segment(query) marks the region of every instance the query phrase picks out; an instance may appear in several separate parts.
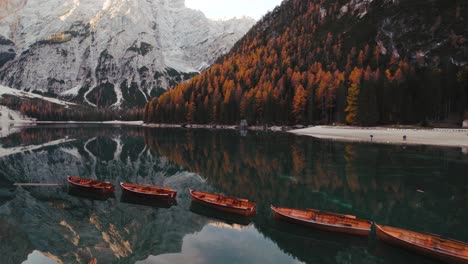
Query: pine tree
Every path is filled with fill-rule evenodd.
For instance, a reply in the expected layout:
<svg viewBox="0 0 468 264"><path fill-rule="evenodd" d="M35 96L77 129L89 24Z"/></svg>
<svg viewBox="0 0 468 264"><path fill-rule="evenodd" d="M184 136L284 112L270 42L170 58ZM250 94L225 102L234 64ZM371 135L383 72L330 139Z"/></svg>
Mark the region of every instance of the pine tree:
<svg viewBox="0 0 468 264"><path fill-rule="evenodd" d="M359 98L360 90L358 85L353 83L348 89L347 104L345 111L347 114L346 116L346 120L347 124L352 125L356 125L358 124L359 116Z"/></svg>
<svg viewBox="0 0 468 264"><path fill-rule="evenodd" d="M188 108L187 111L186 119L188 123L193 123L195 120L195 113L196 109L195 102L190 102L187 108Z"/></svg>
<svg viewBox="0 0 468 264"><path fill-rule="evenodd" d="M293 101L293 110L292 112L296 121L296 122L301 123L304 121L305 108L307 101L307 94L302 85L299 85L296 89L296 90Z"/></svg>

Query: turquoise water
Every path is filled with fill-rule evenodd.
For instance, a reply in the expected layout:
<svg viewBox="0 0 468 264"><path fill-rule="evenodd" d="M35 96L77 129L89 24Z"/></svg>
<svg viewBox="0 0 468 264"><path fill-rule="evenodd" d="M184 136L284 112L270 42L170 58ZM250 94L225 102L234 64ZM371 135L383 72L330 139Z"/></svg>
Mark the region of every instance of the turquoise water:
<svg viewBox="0 0 468 264"><path fill-rule="evenodd" d="M322 232L273 221L270 213L269 204L301 208L310 208L357 215L386 225L439 234L468 242L468 156L459 149L423 146L401 146L355 143L343 143L273 132L249 132L245 135L236 131L168 129L108 126L48 126L27 129L0 139L0 249L3 263L88 263L93 257L100 263L437 263L432 260L379 242L373 234L368 238ZM168 208L141 204L122 199L119 187L114 197L105 200L79 196L69 192L65 181L67 174L110 181L117 185L121 181L170 186L178 191L177 204ZM249 221L191 205L188 188L247 198L258 203L258 214ZM14 182L37 182L66 184L61 187L14 187Z"/></svg>

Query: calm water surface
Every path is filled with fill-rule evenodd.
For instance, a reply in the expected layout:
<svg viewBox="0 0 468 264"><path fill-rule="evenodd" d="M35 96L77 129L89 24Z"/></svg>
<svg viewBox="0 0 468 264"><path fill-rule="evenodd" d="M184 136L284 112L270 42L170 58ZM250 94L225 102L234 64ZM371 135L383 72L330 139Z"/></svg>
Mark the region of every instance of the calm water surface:
<svg viewBox="0 0 468 264"><path fill-rule="evenodd" d="M49 126L24 129L0 139L0 241L1 263L86 263L94 257L101 263L437 263L429 259L380 243L373 233L368 239L306 229L273 221L270 213L269 204L301 208L312 208L356 215L382 224L438 234L468 242L468 156L459 149L421 146L397 146L355 143L343 143L279 133L222 131L100 126L78 127ZM67 174L110 181L117 185L121 181L145 184L165 185L178 190L177 204L168 208L137 204L122 198L118 187L114 197L104 200L78 196L65 187L14 187L15 182L65 183ZM258 212L251 222L190 205L189 188L244 197L258 203Z"/></svg>

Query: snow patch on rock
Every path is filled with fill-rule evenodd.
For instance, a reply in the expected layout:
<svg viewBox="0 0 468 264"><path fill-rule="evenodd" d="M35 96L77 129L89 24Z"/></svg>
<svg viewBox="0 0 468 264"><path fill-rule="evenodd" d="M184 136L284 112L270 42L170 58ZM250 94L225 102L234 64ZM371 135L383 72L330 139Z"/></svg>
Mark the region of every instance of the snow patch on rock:
<svg viewBox="0 0 468 264"><path fill-rule="evenodd" d="M340 8L340 16L342 16L348 13L349 11L352 15L356 15L360 18L364 17L367 13L370 5L373 1L374 0L351 0Z"/></svg>
<svg viewBox="0 0 468 264"><path fill-rule="evenodd" d="M79 85L76 86L68 90L64 91L61 93L59 94L64 97L69 96L77 96L79 93L80 88L81 90L81 86Z"/></svg>
<svg viewBox="0 0 468 264"><path fill-rule="evenodd" d="M77 104L65 101L50 97L48 97L33 93L19 90L0 85L0 97L6 94L16 96L20 98L39 99L40 99L51 102L52 103L68 107L72 105L76 105Z"/></svg>

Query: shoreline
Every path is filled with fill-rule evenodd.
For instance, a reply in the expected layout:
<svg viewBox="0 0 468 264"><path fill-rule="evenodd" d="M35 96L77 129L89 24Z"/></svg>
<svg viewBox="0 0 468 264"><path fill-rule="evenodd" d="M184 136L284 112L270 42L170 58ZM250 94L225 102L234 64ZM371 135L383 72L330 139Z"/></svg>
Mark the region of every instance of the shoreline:
<svg viewBox="0 0 468 264"><path fill-rule="evenodd" d="M24 120L20 120L22 121L9 122L9 126L17 128L40 125L65 125L84 124L107 125L122 125L137 126L153 128L181 128L204 129L231 130L236 130L240 129L238 125L229 125L211 124L207 125L203 124L165 124L145 123L142 121L122 121L118 120L108 121L46 121ZM249 126L244 128L244 130L267 131L281 131L286 132L295 128L291 126Z"/></svg>
<svg viewBox="0 0 468 264"><path fill-rule="evenodd" d="M94 124L115 125L125 125L142 126L146 125L141 121L121 121L117 120L109 121L47 121L25 120L20 120L22 121L18 121L10 122L9 125L13 127L35 126L38 125L60 124L68 125L69 124L73 125L74 124Z"/></svg>
<svg viewBox="0 0 468 264"><path fill-rule="evenodd" d="M328 139L349 142L377 143L386 144L415 145L426 145L468 148L468 128L429 128L381 127L365 127L343 126L314 126L298 129L297 126L249 126L242 130L259 131L288 132L297 135L309 136L322 139ZM65 125L82 124L111 125L122 125L137 126L153 128L178 128L201 129L234 130L240 129L238 125L190 124L147 124L142 121L120 121L116 120L112 121L28 121L12 122L13 128L18 128L33 125L31 126L46 124L61 124ZM406 136L405 141L402 136Z"/></svg>
<svg viewBox="0 0 468 264"><path fill-rule="evenodd" d="M292 130L288 132L298 135L310 136L323 139L331 139L341 141L391 144L410 145L428 145L454 147L468 148L468 129L464 128L456 129L437 128L427 129L392 128L384 127L368 127L334 126L316 126L305 128Z"/></svg>
<svg viewBox="0 0 468 264"><path fill-rule="evenodd" d="M125 121L114 120L110 121L36 121L32 123L37 124L118 124L129 125L140 126L144 125L143 121Z"/></svg>
<svg viewBox="0 0 468 264"><path fill-rule="evenodd" d="M229 130L238 130L241 128L237 125L222 125L216 124L218 125L209 124L211 125L197 124L188 124L184 125L178 124L156 124L153 123L149 124L141 124L145 127L158 128L185 128L202 129L206 129ZM267 131L273 131L277 132L279 131L286 132L295 128L288 126L248 126L241 130Z"/></svg>

